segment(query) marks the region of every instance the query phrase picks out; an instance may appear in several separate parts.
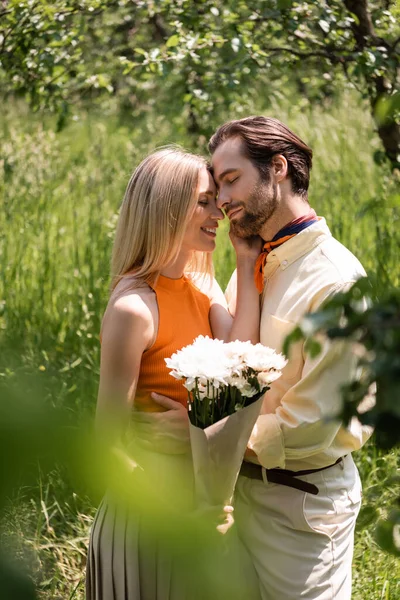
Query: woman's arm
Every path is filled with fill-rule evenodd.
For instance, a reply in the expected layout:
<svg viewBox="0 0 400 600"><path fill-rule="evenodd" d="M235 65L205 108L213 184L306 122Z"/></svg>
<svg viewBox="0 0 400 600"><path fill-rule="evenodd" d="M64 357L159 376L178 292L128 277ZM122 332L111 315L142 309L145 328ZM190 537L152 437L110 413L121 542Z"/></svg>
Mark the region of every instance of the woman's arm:
<svg viewBox="0 0 400 600"><path fill-rule="evenodd" d="M260 252L262 243L261 238L253 238L249 240L244 240L229 234L236 252L237 260L237 299L236 312L234 317L229 313L226 300L218 283L214 280L210 295L211 304L210 315L211 326L214 337L227 341L240 340L255 343L259 342L260 310L259 293L254 282L254 271L256 260Z"/></svg>
<svg viewBox="0 0 400 600"><path fill-rule="evenodd" d="M151 343L154 336L154 321L153 316L148 306L138 294L130 294L119 298L107 308L103 323L100 374L100 381L96 414L96 429L101 440L111 443L118 439L128 422L136 390L142 354Z"/></svg>

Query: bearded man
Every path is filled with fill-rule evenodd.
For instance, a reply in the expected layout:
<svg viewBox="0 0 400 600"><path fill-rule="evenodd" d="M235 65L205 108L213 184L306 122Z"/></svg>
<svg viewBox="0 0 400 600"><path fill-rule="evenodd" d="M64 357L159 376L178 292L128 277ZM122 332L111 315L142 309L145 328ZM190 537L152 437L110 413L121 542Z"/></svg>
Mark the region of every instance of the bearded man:
<svg viewBox="0 0 400 600"><path fill-rule="evenodd" d="M235 505L236 521L240 537L250 553L259 578L262 600L350 600L354 529L361 502L361 483L351 452L360 448L372 432L354 419L348 426L330 417L341 412L341 385L355 378L356 359L349 344L325 340L320 354L314 359L306 353L302 341L292 347L287 365L282 375L265 395L262 412L253 430L237 486ZM244 238L259 235L265 241L256 272L262 304L260 342L280 352L286 337L307 312L313 312L336 293L346 290L366 273L357 258L333 237L324 219L317 216L308 201L309 176L312 164L312 149L279 120L257 116L229 122L220 127L210 140L213 174L218 187L218 207L224 209L235 233ZM235 276L227 287L231 312L235 310Z"/></svg>

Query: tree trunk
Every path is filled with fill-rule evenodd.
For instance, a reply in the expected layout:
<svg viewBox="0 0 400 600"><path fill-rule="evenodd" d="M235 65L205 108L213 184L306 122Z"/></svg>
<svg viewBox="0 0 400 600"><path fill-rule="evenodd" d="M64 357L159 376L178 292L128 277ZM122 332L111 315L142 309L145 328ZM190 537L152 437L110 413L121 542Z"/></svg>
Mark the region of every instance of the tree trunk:
<svg viewBox="0 0 400 600"><path fill-rule="evenodd" d="M392 115L388 115L383 122L377 117L376 109L380 100L389 95L391 88L391 84L381 75L371 74L365 76L367 84L372 111L372 115L377 126L377 130L387 156L391 162L393 168L399 167L400 161L400 125L396 121ZM368 4L367 0L344 0L344 4L349 12L353 13L358 18L352 25L352 29L357 49L360 51L380 45L390 48L387 43L376 35L368 8Z"/></svg>

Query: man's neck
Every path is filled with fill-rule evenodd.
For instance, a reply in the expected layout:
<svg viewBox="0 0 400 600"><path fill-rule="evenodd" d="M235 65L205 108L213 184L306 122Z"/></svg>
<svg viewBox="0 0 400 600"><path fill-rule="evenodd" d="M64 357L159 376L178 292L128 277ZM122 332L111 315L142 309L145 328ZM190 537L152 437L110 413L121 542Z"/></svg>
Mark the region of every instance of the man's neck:
<svg viewBox="0 0 400 600"><path fill-rule="evenodd" d="M271 241L279 231L292 221L301 217L310 212L311 208L309 204L301 196L292 196L288 202L282 201L273 214L264 225L260 232L260 235L264 241Z"/></svg>

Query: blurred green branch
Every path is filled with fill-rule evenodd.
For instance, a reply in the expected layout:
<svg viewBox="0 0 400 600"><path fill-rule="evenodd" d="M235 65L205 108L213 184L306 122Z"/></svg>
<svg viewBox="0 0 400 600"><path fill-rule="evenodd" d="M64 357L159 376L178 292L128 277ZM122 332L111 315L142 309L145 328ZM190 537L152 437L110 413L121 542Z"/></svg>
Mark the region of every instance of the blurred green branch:
<svg viewBox="0 0 400 600"><path fill-rule="evenodd" d="M362 374L360 378L342 387L343 399L343 410L340 416L347 424L354 415L363 423L374 426L376 441L379 447L389 450L400 443L400 408L398 400L400 395L400 289L394 288L382 291L366 277L355 283L346 293L337 294L317 312L306 314L298 326L286 339L284 352L288 354L292 342L302 339L310 343L314 336L322 333L332 340L345 339L352 343L358 358L358 365ZM363 409L364 398L370 394L372 384L376 384L376 401ZM365 309L363 300L368 299L369 307Z"/></svg>
<svg viewBox="0 0 400 600"><path fill-rule="evenodd" d="M324 305L318 312L306 314L300 323L286 339L284 347L284 354L290 354L291 343L301 340L305 341L305 347L311 354L318 355L320 347L315 337L323 334L331 340L346 340L351 343L358 358L360 377L342 387L343 406L342 411L337 417L342 419L346 425L354 416L362 423L373 426L376 444L386 452L400 445L400 289L391 288L384 291L367 277L355 283L346 293L337 294ZM400 556L400 475L390 476L379 487L379 494L382 494L382 488L387 486L399 491L399 496L396 504L385 518L381 519L376 508L377 498L369 491L361 516L361 521L365 521L364 525L377 520L375 539L382 549L396 556ZM365 299L370 305L365 309Z"/></svg>

